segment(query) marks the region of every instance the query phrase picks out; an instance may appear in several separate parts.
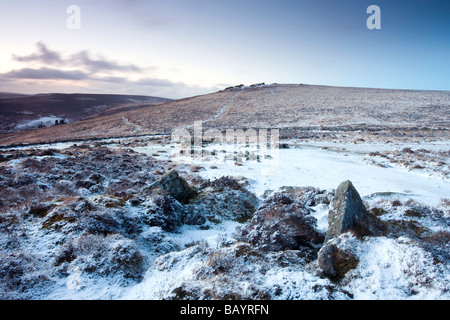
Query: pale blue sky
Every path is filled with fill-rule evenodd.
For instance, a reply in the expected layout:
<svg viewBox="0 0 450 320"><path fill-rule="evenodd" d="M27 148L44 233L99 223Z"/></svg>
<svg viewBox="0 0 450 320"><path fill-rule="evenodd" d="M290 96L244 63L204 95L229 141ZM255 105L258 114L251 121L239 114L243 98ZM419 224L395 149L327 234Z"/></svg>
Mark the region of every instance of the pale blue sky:
<svg viewBox="0 0 450 320"><path fill-rule="evenodd" d="M389 0L311 0L297 1L231 0L227 1L185 0L144 1L140 0L78 0L72 1L50 0L2 0L0 7L0 24L2 48L0 55L0 90L29 93L48 92L83 92L145 94L176 98L215 91L229 85L263 82L320 84L327 85L408 89L450 90L450 1L416 0L405 1ZM366 28L367 8L371 3L381 7L381 30L370 30ZM67 7L73 3L81 8L81 30L70 30L66 27Z"/></svg>

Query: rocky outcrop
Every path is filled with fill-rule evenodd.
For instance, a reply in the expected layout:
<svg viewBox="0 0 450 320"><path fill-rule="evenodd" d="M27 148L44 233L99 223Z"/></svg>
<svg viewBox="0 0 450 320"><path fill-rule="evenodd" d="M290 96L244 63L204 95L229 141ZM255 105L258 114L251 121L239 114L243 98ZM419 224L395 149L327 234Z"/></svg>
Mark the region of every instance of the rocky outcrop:
<svg viewBox="0 0 450 320"><path fill-rule="evenodd" d="M148 225L161 227L165 231L171 232L175 231L181 226L185 224L190 225L196 225L205 227L209 224L219 223L224 220L233 220L241 222L247 221L253 214L256 210L258 204L258 200L256 196L241 186L235 179L228 177L219 179L212 181L203 181L197 185L197 189L189 187L186 181L177 174L169 172L153 185L164 191L162 193L156 192L151 196L152 200L148 207L147 215L145 220ZM184 198L184 202L179 200ZM175 198L176 194L180 197Z"/></svg>
<svg viewBox="0 0 450 320"><path fill-rule="evenodd" d="M147 216L145 220L144 220L148 225L161 227L165 231L172 232L174 231L183 224L183 208L179 201L177 201L174 197L167 195L156 196L153 200L152 204L147 212Z"/></svg>
<svg viewBox="0 0 450 320"><path fill-rule="evenodd" d="M196 195L195 189L191 188L186 181L186 180L179 176L178 171L172 170L167 173L163 175L160 179L152 184L149 188L158 188L172 197L178 201L183 204L187 203L192 197Z"/></svg>
<svg viewBox="0 0 450 320"><path fill-rule="evenodd" d="M204 190L191 202L206 218L209 222L218 223L225 219L238 221L240 222L244 222L251 218L257 208L258 200L256 196L244 189L242 190L237 190L226 188L223 190Z"/></svg>
<svg viewBox="0 0 450 320"><path fill-rule="evenodd" d="M370 236L381 236L384 230L383 225L379 219L372 213L368 212L361 199L359 194L353 185L351 181L348 180L340 184L331 203L328 219L329 226L326 237L326 241L348 231L352 231L357 237Z"/></svg>
<svg viewBox="0 0 450 320"><path fill-rule="evenodd" d="M368 211L363 203L359 194L353 185L351 181L347 180L339 185L331 202L328 218L329 225L324 244L318 253L318 265L321 270L323 276L327 277L333 281L338 281L343 278L348 271L354 268L358 265L358 260L352 253L338 248L337 244L339 235L350 231L354 233L356 237L361 238L364 236L381 236L384 232L384 225L373 213Z"/></svg>
<svg viewBox="0 0 450 320"><path fill-rule="evenodd" d="M238 240L250 243L257 249L265 251L296 250L301 249L312 249L313 254L315 251L315 245L321 244L324 239L323 235L315 229L316 219L310 215L309 209L302 203L294 200L286 194L278 193L266 199L248 223L241 228L238 236Z"/></svg>

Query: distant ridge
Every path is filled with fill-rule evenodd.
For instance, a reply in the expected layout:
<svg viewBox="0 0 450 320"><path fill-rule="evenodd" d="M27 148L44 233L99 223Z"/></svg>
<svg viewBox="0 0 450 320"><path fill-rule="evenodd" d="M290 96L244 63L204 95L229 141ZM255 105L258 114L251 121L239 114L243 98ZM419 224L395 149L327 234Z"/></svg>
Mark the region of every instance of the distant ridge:
<svg viewBox="0 0 450 320"><path fill-rule="evenodd" d="M85 119L102 115L110 115L119 112L123 112L151 106L165 102L170 101L170 99L149 96L135 95L105 94L72 94L50 93L43 93L32 95L10 94L0 94L0 133L4 133L17 131L21 128L29 128L26 123L38 123L40 118L46 118L65 119L69 122L76 122Z"/></svg>
<svg viewBox="0 0 450 320"><path fill-rule="evenodd" d="M23 97L30 96L30 95L18 93L8 92L0 92L0 100L3 99L11 99Z"/></svg>

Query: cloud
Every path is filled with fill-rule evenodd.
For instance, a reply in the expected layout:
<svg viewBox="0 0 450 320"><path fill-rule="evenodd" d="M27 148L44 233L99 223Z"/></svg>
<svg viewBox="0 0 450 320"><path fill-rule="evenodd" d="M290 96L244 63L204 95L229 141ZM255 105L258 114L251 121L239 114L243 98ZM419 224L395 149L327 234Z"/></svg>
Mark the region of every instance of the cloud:
<svg viewBox="0 0 450 320"><path fill-rule="evenodd" d="M84 66L92 72L107 71L122 71L141 72L142 68L132 64L127 64L123 65L118 63L114 61L108 60L106 58L96 59L91 58L88 51L82 51L72 55L72 61L81 66Z"/></svg>
<svg viewBox="0 0 450 320"><path fill-rule="evenodd" d="M62 59L60 54L57 52L49 50L46 45L42 42L38 42L37 44L38 52L27 56L23 56L13 55L13 59L20 62L36 62L36 61L45 63L46 64L59 64L63 63L63 59Z"/></svg>
<svg viewBox="0 0 450 320"><path fill-rule="evenodd" d="M2 74L2 76L6 78L21 79L28 79L43 80L47 79L60 80L83 80L87 78L86 74L80 71L76 70L62 70L46 68L35 69L29 68L22 68L24 69L14 70Z"/></svg>
<svg viewBox="0 0 450 320"><path fill-rule="evenodd" d="M72 90L86 90L90 92L107 93L125 92L134 94L155 95L171 98L178 98L211 92L212 89L152 76L151 72L160 69L154 66L141 66L130 63L122 63L105 57L99 54L94 55L87 50L84 50L69 54L64 54L58 51L50 50L46 44L38 41L36 52L28 55L13 55L14 60L26 65L22 68L0 73L0 81L2 85L7 84L14 91L21 92L24 87L28 93L31 87L40 91L56 92L61 89L65 92ZM67 80L72 82L64 82L60 80Z"/></svg>
<svg viewBox="0 0 450 320"><path fill-rule="evenodd" d="M20 62L39 62L48 65L56 66L69 65L76 67L79 69L85 69L92 73L110 71L138 72L142 72L143 68L133 64L120 64L119 62L108 59L104 57L99 57L93 58L91 53L85 50L76 53L67 58L63 57L63 54L49 49L46 44L42 42L36 44L37 48L37 52L27 55L22 56L18 55L13 55L13 60Z"/></svg>
<svg viewBox="0 0 450 320"><path fill-rule="evenodd" d="M137 80L130 80L130 74L134 75L139 74L144 75L144 71L158 69L155 67L148 67L144 68L133 64L122 64L118 62L98 55L95 58L89 51L85 50L80 51L65 57L59 52L50 50L43 42L38 42L37 47L38 51L30 55L22 56L14 55L14 60L22 62L38 62L45 63L46 65L62 67L68 65L84 71L63 70L44 67L37 69L26 68L18 70L13 70L7 73L0 75L7 78L24 79L53 79L57 80L61 79L74 80L89 80L120 84L148 87L167 87L186 86L182 83L176 83L170 80L150 77L143 77Z"/></svg>
<svg viewBox="0 0 450 320"><path fill-rule="evenodd" d="M100 81L105 82L111 83L122 84L129 82L129 80L128 79L124 77L112 76L108 76L104 77L93 77L92 80Z"/></svg>
<svg viewBox="0 0 450 320"><path fill-rule="evenodd" d="M92 80L105 82L119 84L135 85L140 86L163 87L170 87L183 86L186 84L180 83L176 83L166 79L154 78L143 78L136 80L130 80L125 77L107 76L101 77L91 77Z"/></svg>
<svg viewBox="0 0 450 320"><path fill-rule="evenodd" d="M169 80L164 79L150 78L143 78L133 82L138 85L150 86L165 87L171 87L184 85L181 83L175 83Z"/></svg>

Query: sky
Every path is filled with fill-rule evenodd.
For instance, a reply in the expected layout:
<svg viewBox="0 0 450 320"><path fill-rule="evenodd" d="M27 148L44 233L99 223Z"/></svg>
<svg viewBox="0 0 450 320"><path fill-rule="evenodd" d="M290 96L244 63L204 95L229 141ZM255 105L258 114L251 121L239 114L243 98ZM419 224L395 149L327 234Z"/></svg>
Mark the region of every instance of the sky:
<svg viewBox="0 0 450 320"><path fill-rule="evenodd" d="M340 86L402 89L450 90L450 1L422 0L298 0L294 1L242 0L90 0L0 0L0 92L12 92L33 94L50 92L138 94L171 98L179 98L213 92L232 85L260 83L297 83ZM366 10L371 4L380 7L381 29L369 29L366 23L373 13ZM80 8L79 15L67 10L72 4ZM79 22L79 28L68 28L68 22Z"/></svg>

